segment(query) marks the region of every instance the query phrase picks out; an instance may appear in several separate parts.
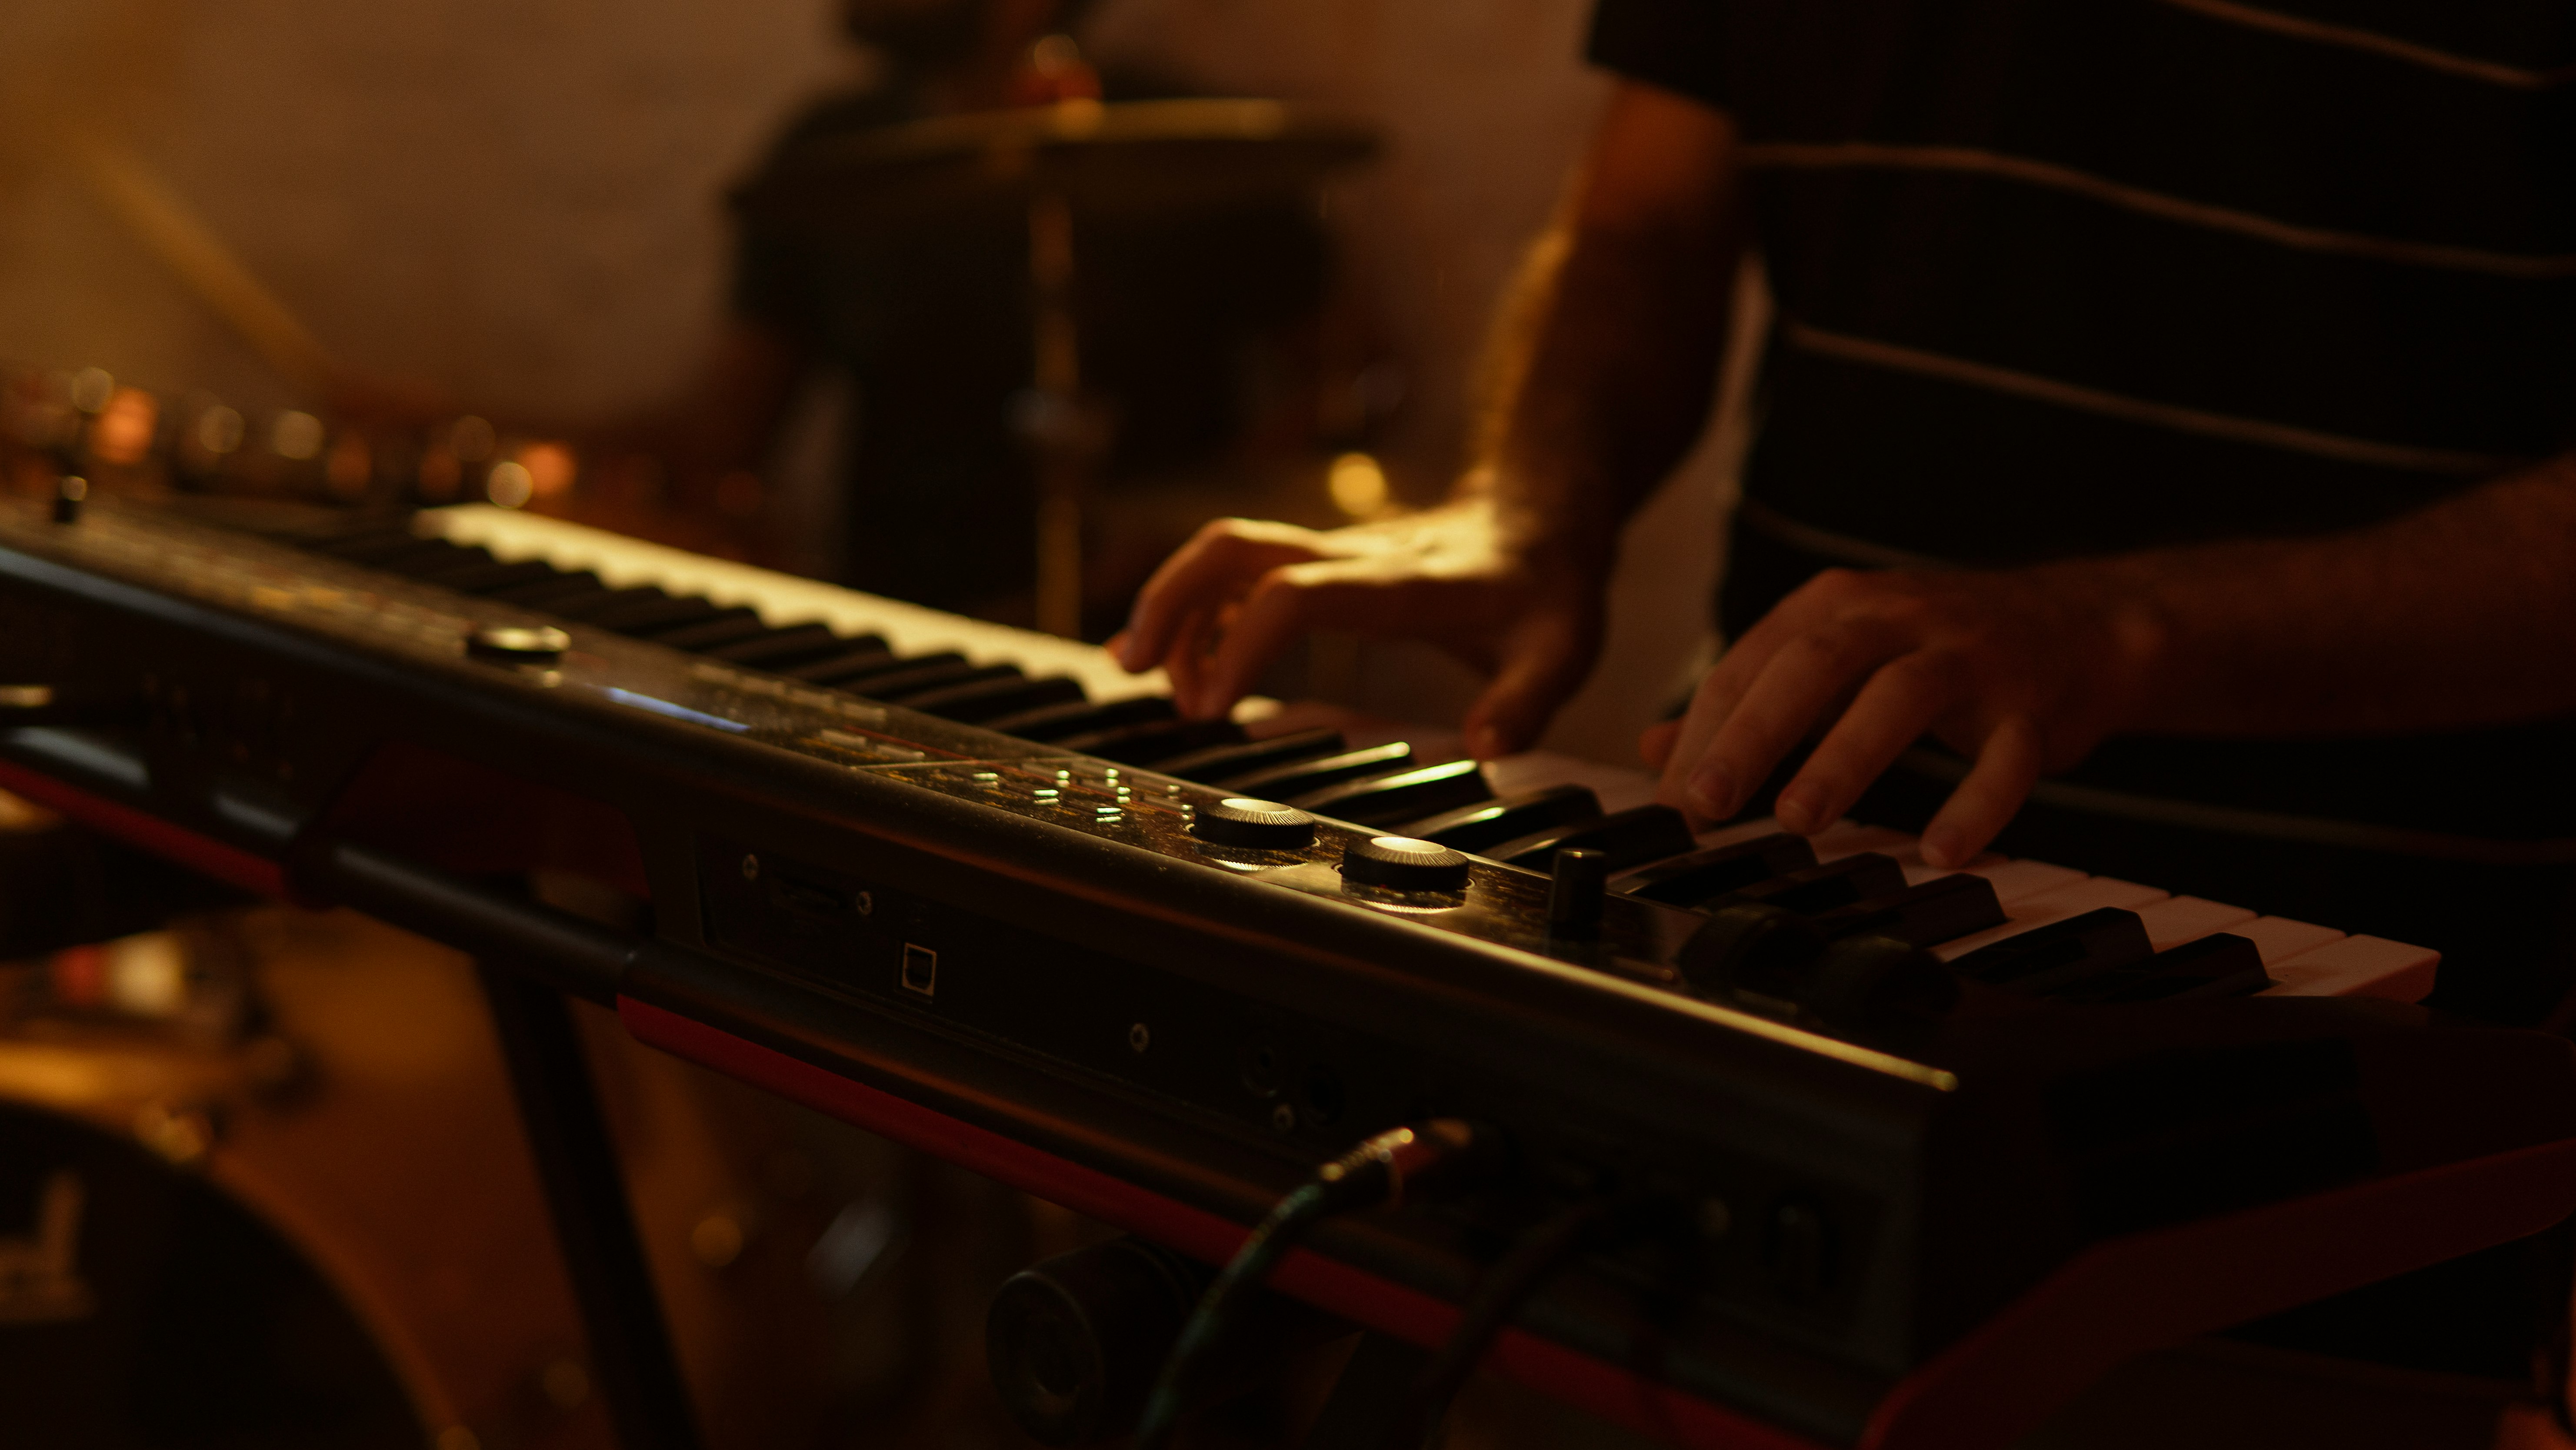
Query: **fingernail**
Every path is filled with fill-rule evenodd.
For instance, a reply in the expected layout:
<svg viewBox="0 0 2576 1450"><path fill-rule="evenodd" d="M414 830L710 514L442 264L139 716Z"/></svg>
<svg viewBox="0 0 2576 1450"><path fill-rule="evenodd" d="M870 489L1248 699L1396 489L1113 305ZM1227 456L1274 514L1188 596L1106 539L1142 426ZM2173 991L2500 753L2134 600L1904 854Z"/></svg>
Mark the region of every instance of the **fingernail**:
<svg viewBox="0 0 2576 1450"><path fill-rule="evenodd" d="M1732 814L1735 803L1735 786L1732 774L1718 767L1707 767L1692 775L1687 791L1692 807L1713 821Z"/></svg>
<svg viewBox="0 0 2576 1450"><path fill-rule="evenodd" d="M1954 869L1966 860L1963 835L1957 829L1944 825L1935 825L1927 829L1921 841L1920 852L1926 864L1943 870Z"/></svg>
<svg viewBox="0 0 2576 1450"><path fill-rule="evenodd" d="M1774 815L1782 827L1793 834L1809 834L1823 824L1821 806L1813 790L1794 785L1783 790L1775 800Z"/></svg>

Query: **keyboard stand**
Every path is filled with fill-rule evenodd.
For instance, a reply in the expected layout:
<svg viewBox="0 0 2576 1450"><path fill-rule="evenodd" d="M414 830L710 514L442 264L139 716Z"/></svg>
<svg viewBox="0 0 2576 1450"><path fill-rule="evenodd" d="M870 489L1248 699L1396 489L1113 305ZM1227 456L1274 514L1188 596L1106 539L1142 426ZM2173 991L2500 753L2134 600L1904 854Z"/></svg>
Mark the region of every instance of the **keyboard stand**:
<svg viewBox="0 0 2576 1450"><path fill-rule="evenodd" d="M567 1000L551 986L486 959L476 966L588 1344L590 1360L621 1450L698 1450L698 1428L633 1220L630 1200Z"/></svg>

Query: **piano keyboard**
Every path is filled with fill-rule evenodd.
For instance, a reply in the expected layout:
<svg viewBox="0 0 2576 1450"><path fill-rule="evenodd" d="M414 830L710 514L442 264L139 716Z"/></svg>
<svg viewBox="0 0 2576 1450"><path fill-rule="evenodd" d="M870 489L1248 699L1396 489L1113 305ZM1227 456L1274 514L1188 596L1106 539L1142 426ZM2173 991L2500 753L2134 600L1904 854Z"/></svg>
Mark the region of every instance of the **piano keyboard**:
<svg viewBox="0 0 2576 1450"><path fill-rule="evenodd" d="M1370 748L1387 753L1353 778L1382 783L1400 771L1454 770L1451 794L1482 808L1562 793L1552 824L1587 825L1628 858L1612 878L1613 891L1674 855L1756 840L1778 831L1766 817L1690 837L1677 814L1651 803L1656 782L1646 774L1538 751L1490 763L1479 772L1455 758L1455 735L1344 720L1225 773L1223 755L1278 734L1276 701L1248 700L1233 722L1201 727L1208 742L1174 755L1151 725L1172 720L1162 672L1131 675L1095 646L963 617L484 504L420 512L406 527L429 546L398 554L377 534L325 547L392 572L565 612L580 621L586 604L650 592L706 610L628 632L685 648L689 631L714 638L701 651L728 660L774 648L765 665L792 674L847 652L849 641L883 641L887 665L923 661L921 670L886 670L854 679L848 692L1059 744L1087 734L1086 753L1211 784L1307 799L1336 782L1301 778L1290 767ZM2416 1003L2433 989L2439 952L2083 872L2053 863L1988 856L1964 869L1991 882L2006 921L1954 940L1926 944L1945 962L2099 909L2135 914L2154 953L2167 953L2222 932L2251 942L2273 996L2357 996ZM1820 865L1871 852L1895 859L1909 887L1942 874L1922 864L1913 836L1845 821L1812 838ZM1435 829L1457 806L1387 816L1360 806L1369 824L1400 835L1421 832L1473 854L1490 855L1512 844ZM1151 713L1135 723L1094 727L1083 707L1125 705ZM2080 992L2085 979L2067 978L2047 994ZM1520 863L1544 871L1548 861L1525 848ZM1022 705L1048 685L1065 698ZM874 681L907 677L904 688L886 694ZM462 577L480 569L493 583Z"/></svg>
<svg viewBox="0 0 2576 1450"><path fill-rule="evenodd" d="M1478 767L1441 733L1379 729L1293 707L1198 723L1094 650L486 508L268 539L111 503L67 521L0 499L0 784L116 836L261 891L348 904L614 1008L634 1037L1208 1261L1225 1259L1280 1195L1367 1134L1444 1115L1493 1124L1514 1166L1468 1199L1330 1223L1271 1280L1283 1291L1415 1344L1437 1343L1505 1245L1579 1200L1635 1194L1656 1242L1570 1263L1496 1342L1495 1363L1630 1427L1696 1444L1943 1446L2001 1442L2125 1357L2545 1228L2576 1209L2576 1052L2556 1036L2456 1026L2326 997L2421 997L2434 954L2028 859L1928 871L1903 834L1850 822L1803 840L1756 819L1693 835L1638 773L1535 755ZM650 895L650 936L617 932L475 884L488 874L576 866ZM1548 871L1593 850L1610 880L1562 870L1576 912L1559 913Z"/></svg>

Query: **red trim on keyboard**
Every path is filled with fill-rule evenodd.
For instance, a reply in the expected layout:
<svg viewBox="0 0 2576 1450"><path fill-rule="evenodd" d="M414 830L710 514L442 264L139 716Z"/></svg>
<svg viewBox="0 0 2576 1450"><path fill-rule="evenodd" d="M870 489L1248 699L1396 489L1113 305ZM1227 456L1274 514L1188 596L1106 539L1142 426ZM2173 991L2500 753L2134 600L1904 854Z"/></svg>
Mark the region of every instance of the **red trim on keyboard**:
<svg viewBox="0 0 2576 1450"><path fill-rule="evenodd" d="M1881 1403L1857 1450L2009 1443L2126 1358L2544 1230L2576 1211L2576 1138L2370 1181L2100 1244L2081 1255L1902 1381Z"/></svg>
<svg viewBox="0 0 2576 1450"><path fill-rule="evenodd" d="M66 784L15 763L0 759L0 786L92 829L236 887L281 900L291 897L281 865Z"/></svg>
<svg viewBox="0 0 2576 1450"><path fill-rule="evenodd" d="M660 1007L621 997L618 1014L632 1036L642 1041L1037 1196L1211 1262L1228 1259L1246 1235L1247 1227L934 1111ZM1516 1330L1506 1330L1490 1353L1491 1364L1594 1415L1644 1434L1711 1450L1818 1450L1817 1443L1736 1413L1635 1373ZM1421 1345L1435 1345L1446 1335L1458 1312L1444 1302L1305 1249L1291 1253L1273 1277L1276 1288L1372 1328Z"/></svg>

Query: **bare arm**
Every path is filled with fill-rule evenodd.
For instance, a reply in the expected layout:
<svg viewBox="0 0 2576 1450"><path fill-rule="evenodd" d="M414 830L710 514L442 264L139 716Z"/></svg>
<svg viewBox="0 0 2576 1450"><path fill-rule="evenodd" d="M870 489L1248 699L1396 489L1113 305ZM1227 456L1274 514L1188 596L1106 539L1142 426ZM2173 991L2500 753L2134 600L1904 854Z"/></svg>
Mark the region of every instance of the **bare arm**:
<svg viewBox="0 0 2576 1450"><path fill-rule="evenodd" d="M1296 634L1319 627L1432 639L1491 674L1494 682L1464 720L1470 748L1485 758L1525 748L1589 671L1601 639L1602 592L1622 522L1675 464L1706 420L1740 245L1734 129L1721 112L1672 94L1630 83L1615 92L1557 223L1535 250L1499 321L1484 380L1487 408L1474 462L1449 505L1404 519L1325 532L1231 519L1211 525L1156 573L1114 649L1131 669L1169 665L1183 709L1201 716L1223 712Z"/></svg>
<svg viewBox="0 0 2576 1450"><path fill-rule="evenodd" d="M1460 493L1488 495L1504 520L1605 571L1620 526L1680 460L1704 426L1726 338L1729 306L1742 243L1735 132L1729 119L1703 104L1630 82L1617 91L1558 220L1536 245L1497 323L1483 380L1484 412L1474 460Z"/></svg>
<svg viewBox="0 0 2576 1450"><path fill-rule="evenodd" d="M1787 751L1821 727L1831 728L1777 803L1782 823L1802 832L1830 823L1914 740L1928 731L1973 759L1970 773L1924 834L1927 861L1954 866L1979 850L2012 815L2041 771L2071 766L2107 735L2123 731L2249 736L2426 730L2531 721L2576 709L2576 462L2562 459L2369 529L2313 539L2216 544L1986 573L1827 572L1783 601L1710 672L1681 727L1650 734L1646 749L1665 769L1664 798L1707 820L1730 815Z"/></svg>

